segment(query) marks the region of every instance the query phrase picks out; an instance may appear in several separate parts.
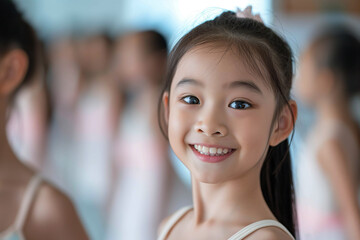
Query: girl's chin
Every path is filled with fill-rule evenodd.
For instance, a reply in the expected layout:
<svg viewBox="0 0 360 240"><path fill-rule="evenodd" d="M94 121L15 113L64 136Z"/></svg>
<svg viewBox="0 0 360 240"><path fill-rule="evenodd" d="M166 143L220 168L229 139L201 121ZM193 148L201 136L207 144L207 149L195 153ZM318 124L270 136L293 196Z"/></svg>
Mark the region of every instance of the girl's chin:
<svg viewBox="0 0 360 240"><path fill-rule="evenodd" d="M208 171L201 171L191 170L192 174L191 173L192 179L192 181L209 184L218 184L226 182L228 180L224 172L220 172Z"/></svg>

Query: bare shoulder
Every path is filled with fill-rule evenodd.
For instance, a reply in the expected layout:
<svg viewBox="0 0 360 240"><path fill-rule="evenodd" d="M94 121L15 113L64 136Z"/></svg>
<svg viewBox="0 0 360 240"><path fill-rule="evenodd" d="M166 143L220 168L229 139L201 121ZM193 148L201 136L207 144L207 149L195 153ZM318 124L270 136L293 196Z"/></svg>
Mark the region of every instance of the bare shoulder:
<svg viewBox="0 0 360 240"><path fill-rule="evenodd" d="M249 240L292 240L291 236L289 236L286 232L281 229L277 227L264 227L266 228L262 228L254 232L244 239Z"/></svg>
<svg viewBox="0 0 360 240"><path fill-rule="evenodd" d="M42 182L35 197L24 226L25 236L29 239L35 239L39 240L44 239L74 239L84 240L88 238L79 218L73 205L69 198L62 192L47 182Z"/></svg>
<svg viewBox="0 0 360 240"><path fill-rule="evenodd" d="M178 222L185 217L191 208L192 207L184 207L176 211L172 214L164 219L160 224L158 228L158 234L160 234L164 231L166 226L169 222L170 221L176 220L176 222ZM174 218L176 219L173 219Z"/></svg>

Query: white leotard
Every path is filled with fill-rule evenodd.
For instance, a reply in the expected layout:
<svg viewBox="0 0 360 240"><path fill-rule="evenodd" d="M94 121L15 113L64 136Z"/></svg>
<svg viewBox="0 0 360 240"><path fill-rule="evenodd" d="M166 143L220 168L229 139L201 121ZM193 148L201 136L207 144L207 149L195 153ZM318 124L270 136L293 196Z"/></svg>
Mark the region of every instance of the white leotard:
<svg viewBox="0 0 360 240"><path fill-rule="evenodd" d="M243 228L239 231L227 239L230 240L241 240L243 239L252 233L261 228L268 227L277 227L284 231L286 233L294 240L296 239L291 235L291 234L282 224L277 221L273 220L262 220L253 223ZM174 213L171 217L166 223L161 232L158 238L158 240L166 240L166 238L172 229L181 218L188 212L193 208L189 206L187 207L181 208L181 209Z"/></svg>
<svg viewBox="0 0 360 240"><path fill-rule="evenodd" d="M30 181L24 194L24 196L20 206L20 208L15 219L14 223L4 231L0 233L0 240L23 240L27 239L24 236L23 231L23 227L29 211L39 186L42 180L42 179L40 175L35 175Z"/></svg>

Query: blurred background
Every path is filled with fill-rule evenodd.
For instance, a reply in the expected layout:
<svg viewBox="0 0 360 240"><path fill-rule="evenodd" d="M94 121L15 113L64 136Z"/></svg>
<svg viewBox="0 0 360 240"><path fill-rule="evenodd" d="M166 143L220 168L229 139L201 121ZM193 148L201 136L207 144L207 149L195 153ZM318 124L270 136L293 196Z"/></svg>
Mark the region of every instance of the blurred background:
<svg viewBox="0 0 360 240"><path fill-rule="evenodd" d="M35 28L42 42L42 58L44 69L39 69L36 82L20 93L8 126L8 135L20 158L40 171L51 181L62 189L71 197L90 236L93 240L114 239L155 239L157 226L163 218L183 206L191 204L190 175L171 152L157 125L157 106L167 54L178 39L196 25L217 15L225 9L234 10L252 5L254 13L260 13L266 25L271 26L289 42L295 54L295 63L298 68L299 56L318 27L325 23L338 22L346 23L359 37L360 29L360 2L356 0L306 0L302 1L288 0L151 0L16 0L17 5ZM300 111L292 151L294 155L294 169L297 178L298 155L310 125L314 119L314 113L299 102ZM352 104L353 113L360 123L360 100L355 100Z"/></svg>

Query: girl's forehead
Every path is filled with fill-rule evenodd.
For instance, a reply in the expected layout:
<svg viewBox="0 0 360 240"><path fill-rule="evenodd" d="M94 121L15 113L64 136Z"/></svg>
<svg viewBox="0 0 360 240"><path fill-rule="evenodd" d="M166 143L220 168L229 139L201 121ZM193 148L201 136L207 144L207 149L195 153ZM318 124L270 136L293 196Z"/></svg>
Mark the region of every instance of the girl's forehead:
<svg viewBox="0 0 360 240"><path fill-rule="evenodd" d="M194 78L200 81L206 81L214 82L218 84L225 84L229 82L240 80L245 80L253 82L257 85L265 90L270 90L267 81L259 74L258 74L251 69L248 62L233 46L224 44L204 44L192 48L186 52L179 62L173 79L172 85L175 85L184 78Z"/></svg>

